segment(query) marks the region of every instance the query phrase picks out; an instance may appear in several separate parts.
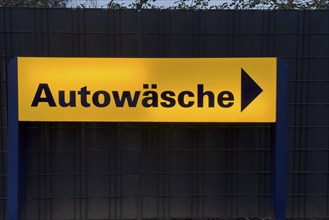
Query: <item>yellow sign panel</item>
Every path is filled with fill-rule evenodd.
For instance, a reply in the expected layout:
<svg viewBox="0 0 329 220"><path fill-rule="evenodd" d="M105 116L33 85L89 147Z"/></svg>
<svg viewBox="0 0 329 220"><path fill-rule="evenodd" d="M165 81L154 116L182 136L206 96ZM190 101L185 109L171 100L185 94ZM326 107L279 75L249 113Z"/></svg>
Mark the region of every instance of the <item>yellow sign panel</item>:
<svg viewBox="0 0 329 220"><path fill-rule="evenodd" d="M125 122L276 122L276 94L277 58L271 58L33 58L19 57L17 61L18 65L18 91L19 121L102 121Z"/></svg>

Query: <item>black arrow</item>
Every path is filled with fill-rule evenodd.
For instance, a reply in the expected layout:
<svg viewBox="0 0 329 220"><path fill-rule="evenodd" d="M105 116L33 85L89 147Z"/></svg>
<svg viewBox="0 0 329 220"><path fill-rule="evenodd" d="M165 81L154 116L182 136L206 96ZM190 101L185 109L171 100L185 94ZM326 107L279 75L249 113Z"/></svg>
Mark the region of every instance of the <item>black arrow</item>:
<svg viewBox="0 0 329 220"><path fill-rule="evenodd" d="M263 91L255 81L241 68L241 112Z"/></svg>

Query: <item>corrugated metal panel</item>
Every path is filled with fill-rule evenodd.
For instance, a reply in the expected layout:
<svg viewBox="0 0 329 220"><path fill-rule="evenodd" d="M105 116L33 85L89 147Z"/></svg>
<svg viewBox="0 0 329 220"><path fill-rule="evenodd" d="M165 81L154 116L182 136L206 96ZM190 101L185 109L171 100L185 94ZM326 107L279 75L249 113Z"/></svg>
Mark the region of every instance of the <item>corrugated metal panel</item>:
<svg viewBox="0 0 329 220"><path fill-rule="evenodd" d="M118 123L31 123L24 129L30 138L28 138L28 196L24 215L30 219L67 219L152 218L207 218L245 216L269 216L269 138L270 126L223 125L154 123L150 124Z"/></svg>
<svg viewBox="0 0 329 220"><path fill-rule="evenodd" d="M24 131L27 135L27 188L22 219L94 219L137 218L164 218L271 217L269 172L270 146L270 127L266 125L223 124L109 123L24 123ZM6 207L6 130L7 126L6 67L9 59L16 55L25 56L152 57L252 57L280 56L289 63L289 115L288 174L288 217L329 217L329 42L329 11L140 11L126 10L122 11L92 10L0 8L0 115L0 219L5 219Z"/></svg>

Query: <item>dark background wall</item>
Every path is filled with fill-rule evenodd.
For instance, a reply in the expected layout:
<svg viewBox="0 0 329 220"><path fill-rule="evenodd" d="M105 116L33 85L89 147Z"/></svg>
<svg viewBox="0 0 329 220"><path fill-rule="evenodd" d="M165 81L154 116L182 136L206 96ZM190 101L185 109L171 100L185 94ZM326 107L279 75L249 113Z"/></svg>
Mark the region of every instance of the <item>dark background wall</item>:
<svg viewBox="0 0 329 220"><path fill-rule="evenodd" d="M23 207L22 219L89 219L144 218L192 218L271 217L270 180L270 124L251 124L128 123L23 123L23 130L26 135L27 157L26 165L27 171L26 196ZM118 11L100 10L42 9L0 8L0 220L6 217L7 94L7 63L12 56L124 57L282 57L288 62L289 68L288 177L287 187L288 217L329 217L329 21L329 11L142 11L128 10Z"/></svg>

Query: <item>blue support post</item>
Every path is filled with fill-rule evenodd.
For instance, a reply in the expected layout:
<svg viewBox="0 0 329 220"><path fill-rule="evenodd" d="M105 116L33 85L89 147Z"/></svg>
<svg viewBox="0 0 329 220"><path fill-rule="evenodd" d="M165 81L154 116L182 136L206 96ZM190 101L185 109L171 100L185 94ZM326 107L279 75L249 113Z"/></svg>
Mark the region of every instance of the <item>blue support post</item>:
<svg viewBox="0 0 329 220"><path fill-rule="evenodd" d="M287 138L287 128L288 94L288 78L287 65L282 59L278 58L277 61L277 116L275 128L274 142L273 157L273 171L272 175L273 181L273 195L274 217L275 220L286 220L286 160Z"/></svg>
<svg viewBox="0 0 329 220"><path fill-rule="evenodd" d="M18 115L18 103L17 70L17 58L13 58L9 63L8 80L8 129L8 144L7 179L7 212L8 220L19 220L20 212L20 202L21 197L20 192L20 184L21 179L20 164L19 128Z"/></svg>

